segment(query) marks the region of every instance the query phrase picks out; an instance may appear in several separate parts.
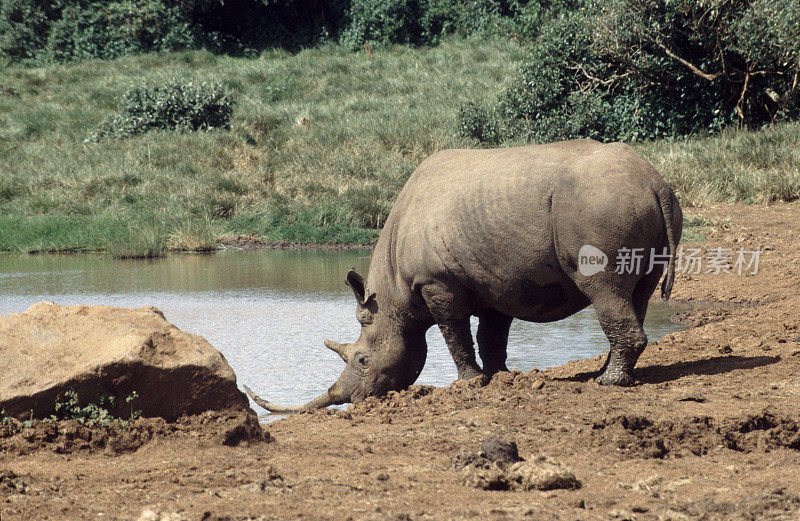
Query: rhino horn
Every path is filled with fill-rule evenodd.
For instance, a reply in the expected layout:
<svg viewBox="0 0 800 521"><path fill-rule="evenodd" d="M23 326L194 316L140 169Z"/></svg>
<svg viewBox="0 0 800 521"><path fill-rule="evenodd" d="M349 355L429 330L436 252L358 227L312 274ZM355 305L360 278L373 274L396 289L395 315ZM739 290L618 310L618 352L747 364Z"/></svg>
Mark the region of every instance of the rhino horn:
<svg viewBox="0 0 800 521"><path fill-rule="evenodd" d="M338 354L346 364L349 362L350 354L348 349L349 345L347 344L342 344L329 340L325 340L324 343L325 346Z"/></svg>
<svg viewBox="0 0 800 521"><path fill-rule="evenodd" d="M330 389L315 399L301 406L282 406L274 404L256 395L250 388L245 385L244 388L247 393L254 402L263 408L274 413L288 413L318 409L333 405L344 403L348 401L348 397L339 396Z"/></svg>

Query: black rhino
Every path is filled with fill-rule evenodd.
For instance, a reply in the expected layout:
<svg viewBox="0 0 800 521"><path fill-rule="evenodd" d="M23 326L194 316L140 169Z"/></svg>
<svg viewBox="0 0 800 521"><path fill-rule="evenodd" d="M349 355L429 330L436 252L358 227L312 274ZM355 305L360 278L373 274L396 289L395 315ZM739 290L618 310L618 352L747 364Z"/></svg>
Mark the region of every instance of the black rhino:
<svg viewBox="0 0 800 521"><path fill-rule="evenodd" d="M601 384L632 385L632 369L648 341L642 326L649 300L665 270L661 296L668 299L674 279L676 247L682 234L682 212L673 192L656 170L631 147L620 143L603 144L592 140L576 140L551 144L486 150L446 150L433 154L420 164L397 198L376 245L366 280L352 269L345 277L357 301L356 316L362 327L358 341L348 344L325 341L347 364L341 376L323 395L300 407L280 407L249 393L257 403L272 412L286 412L351 402L405 388L415 382L425 363L427 351L425 332L434 324L438 325L458 369L459 379L506 371L506 347L512 318L535 322L560 320L592 304L612 349L597 382ZM641 252L639 270L620 262L619 252ZM479 316L477 341L482 367L477 364L470 326L470 316ZM581 270L581 248L595 264ZM608 265L597 264L605 254Z"/></svg>

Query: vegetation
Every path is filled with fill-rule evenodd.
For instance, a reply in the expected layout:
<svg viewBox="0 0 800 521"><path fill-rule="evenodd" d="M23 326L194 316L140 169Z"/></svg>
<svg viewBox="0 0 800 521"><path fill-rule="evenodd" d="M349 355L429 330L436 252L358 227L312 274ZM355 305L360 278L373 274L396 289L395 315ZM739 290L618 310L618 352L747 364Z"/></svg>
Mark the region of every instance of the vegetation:
<svg viewBox="0 0 800 521"><path fill-rule="evenodd" d="M543 27L519 73L494 106L462 114L462 134L485 140L474 132L476 120L482 128L497 127L503 139L517 138L542 142L579 137L628 141L713 133L729 126L753 128L783 120L796 120L800 112L800 4L795 0L615 0L589 3L584 7L552 20Z"/></svg>
<svg viewBox="0 0 800 521"><path fill-rule="evenodd" d="M112 116L91 132L87 141L96 142L106 139L118 139L154 131L188 132L192 131L230 128L230 120L235 103L230 92L221 85L204 82L195 83L189 80L176 78L166 83L152 86L137 85L124 94L117 113Z"/></svg>
<svg viewBox="0 0 800 521"><path fill-rule="evenodd" d="M100 58L105 59L147 52L165 52L190 49L199 49L243 55L254 55L263 50L277 47L295 50L319 44L339 42L352 48L359 48L366 42L376 45L403 43L422 45L438 43L443 36L454 33L463 36L506 36L529 37L536 33L540 24L563 9L575 8L579 0L243 0L232 2L216 0L194 0L190 2L171 0L61 0L50 2L39 0L0 0L0 56L4 55L16 62L35 65Z"/></svg>
<svg viewBox="0 0 800 521"><path fill-rule="evenodd" d="M0 0L0 100L0 251L107 251L117 256L154 256L170 250L211 251L221 235L257 235L270 241L368 243L376 238L396 195L418 163L434 151L451 147L508 146L578 137L634 142L674 186L685 206L719 201L764 202L800 199L800 110L800 4L795 0L397 0L246 0L241 2L197 1Z"/></svg>
<svg viewBox="0 0 800 521"><path fill-rule="evenodd" d="M115 417L107 410L114 408L116 400L114 396L101 395L96 403L90 403L84 406L80 406L78 394L73 390L69 390L56 399L55 408L56 414L51 416L47 421L74 420L90 427L96 425L109 425L116 422L132 421L141 417L141 412L133 410L132 402L138 397L138 393L134 392L127 396L125 400L130 406L130 416L126 421Z"/></svg>
<svg viewBox="0 0 800 521"><path fill-rule="evenodd" d="M384 0L352 0L346 12L344 28L339 38L342 43L356 49L366 42L381 44L397 43L426 44L438 43L443 35L456 34L463 37L513 36L527 40L536 35L542 22L558 16L561 12L576 8L581 2L577 0L474 0L466 2L462 0L396 0L388 2Z"/></svg>
<svg viewBox="0 0 800 521"><path fill-rule="evenodd" d="M141 411L133 409L133 403L138 397L138 393L134 391L125 398L125 402L130 408L130 413L127 419L115 417L108 411L115 407L116 400L114 396L101 395L95 403L91 403L81 406L77 392L73 390L69 390L55 399L55 414L42 420L46 422L53 422L65 420L72 420L89 427L115 425L126 426L128 422L133 421L141 417ZM0 413L0 426L10 426L14 428L30 427L34 421L31 413L31 419L20 421L12 417L7 416L4 409Z"/></svg>
<svg viewBox="0 0 800 521"><path fill-rule="evenodd" d="M370 243L374 240L400 187L423 157L443 148L473 146L472 141L455 136L457 106L478 92L495 97L524 55L521 45L511 41L450 40L434 48L385 47L370 57L333 44L292 54L277 49L255 58L222 57L200 50L33 68L13 66L0 70L1 83L14 89L16 96L0 96L0 251L109 251L118 256L156 255L170 249L208 250L216 247L215 237L225 234L256 234L273 241ZM231 129L196 133L151 133L98 143L84 143L94 129L118 110L118 102L132 83L158 85L177 77L215 83L231 91L237 102L230 120Z"/></svg>
<svg viewBox="0 0 800 521"><path fill-rule="evenodd" d="M717 202L767 203L800 200L800 126L796 123L786 123L756 131L740 131L728 129L717 135L695 137L676 140L661 140L642 143L638 148L674 188L684 205L700 205Z"/></svg>

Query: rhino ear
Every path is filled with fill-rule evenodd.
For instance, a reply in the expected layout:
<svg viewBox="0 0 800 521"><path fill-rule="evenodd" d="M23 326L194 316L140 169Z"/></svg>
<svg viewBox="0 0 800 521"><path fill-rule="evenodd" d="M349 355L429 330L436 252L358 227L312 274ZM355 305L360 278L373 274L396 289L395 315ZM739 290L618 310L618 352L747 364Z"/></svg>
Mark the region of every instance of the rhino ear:
<svg viewBox="0 0 800 521"><path fill-rule="evenodd" d="M351 287L357 300L360 304L364 304L366 299L365 298L365 289L364 278L354 270L352 269L347 272L346 279L346 284Z"/></svg>

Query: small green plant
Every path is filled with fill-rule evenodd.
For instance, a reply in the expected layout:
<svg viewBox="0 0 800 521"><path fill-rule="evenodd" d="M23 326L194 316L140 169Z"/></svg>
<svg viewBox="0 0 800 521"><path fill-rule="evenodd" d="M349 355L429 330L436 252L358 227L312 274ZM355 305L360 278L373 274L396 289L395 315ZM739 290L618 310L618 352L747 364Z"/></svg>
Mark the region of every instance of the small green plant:
<svg viewBox="0 0 800 521"><path fill-rule="evenodd" d="M125 400L130 406L130 415L129 419L132 421L138 419L141 415L141 410L133 410L133 404L132 402L138 398L138 394L135 390L129 395L127 396Z"/></svg>
<svg viewBox="0 0 800 521"><path fill-rule="evenodd" d="M74 420L88 426L100 425L107 426L115 422L124 422L110 413L108 409L114 407L116 400L113 395L101 395L96 402L81 407L77 391L69 390L56 399L55 409L56 413L49 418L50 421L67 420ZM140 418L141 412L133 410L132 403L139 395L134 391L124 400L131 406L130 421Z"/></svg>
<svg viewBox="0 0 800 521"><path fill-rule="evenodd" d="M14 420L13 418L6 415L6 411L4 409L0 410L0 426L14 425Z"/></svg>
<svg viewBox="0 0 800 521"><path fill-rule="evenodd" d="M176 78L164 84L147 86L141 85L132 87L123 97L119 107L119 112L103 122L99 127L90 132L87 142L97 142L108 139L119 139L154 131L179 132L203 131L215 129L230 129L230 121L235 103L232 95L228 89L219 84L206 82L197 82L184 78Z"/></svg>

